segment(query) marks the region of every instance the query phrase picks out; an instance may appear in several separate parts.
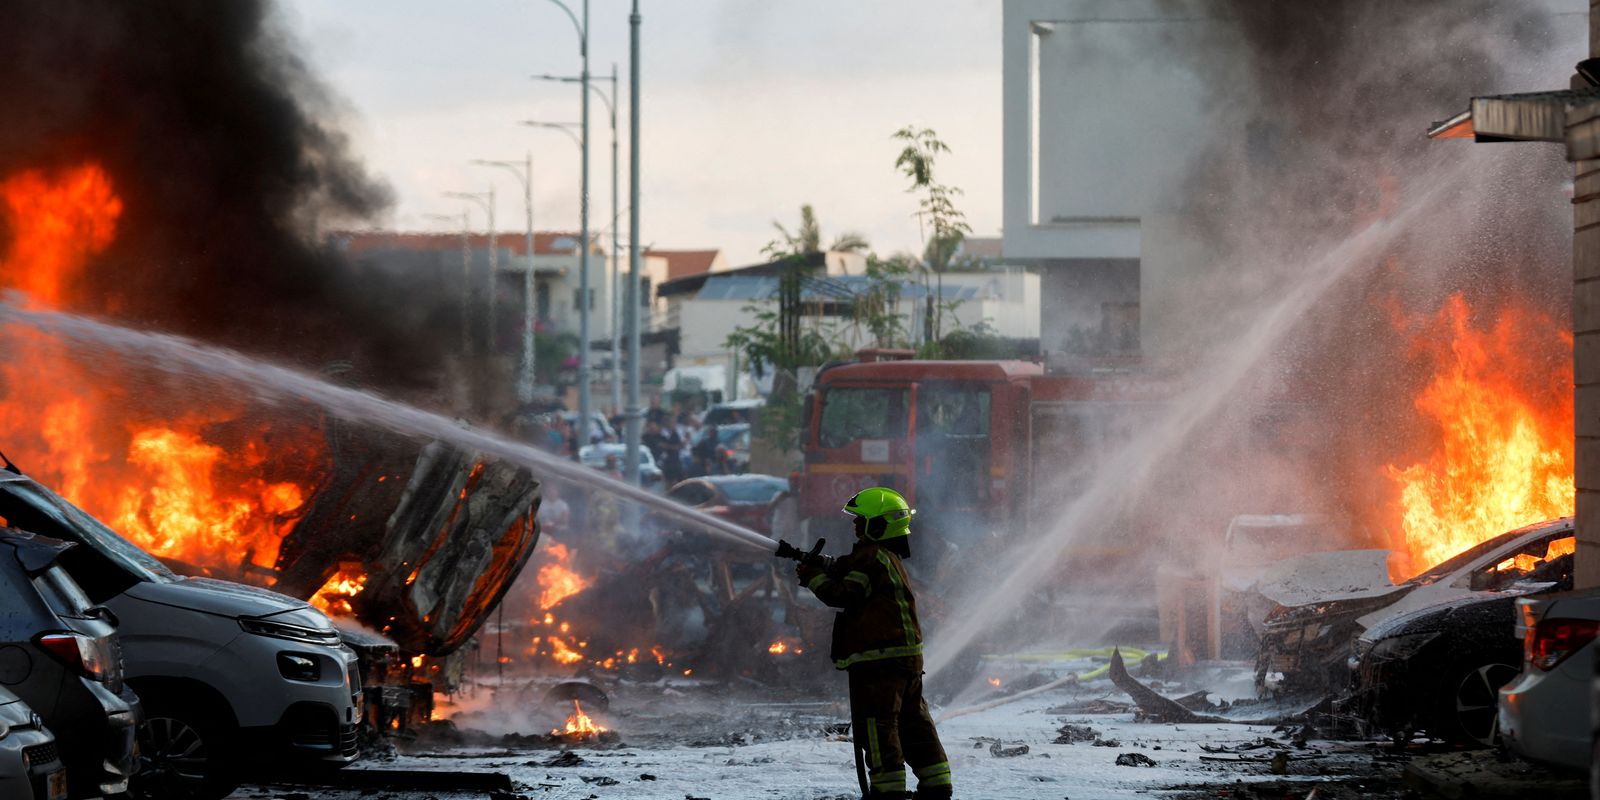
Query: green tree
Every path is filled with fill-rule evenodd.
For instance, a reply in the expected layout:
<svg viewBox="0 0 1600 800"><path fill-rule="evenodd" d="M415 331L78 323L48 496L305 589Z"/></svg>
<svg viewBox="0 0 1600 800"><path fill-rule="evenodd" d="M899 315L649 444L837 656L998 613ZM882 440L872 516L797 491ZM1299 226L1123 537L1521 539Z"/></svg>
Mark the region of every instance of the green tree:
<svg viewBox="0 0 1600 800"><path fill-rule="evenodd" d="M800 225L792 232L775 219L772 224L782 238L782 243L772 242L764 250L770 255L801 255L822 252L822 231L811 204L802 204L800 211ZM871 246L862 234L848 231L837 235L826 250L834 252L864 252Z"/></svg>
<svg viewBox="0 0 1600 800"><path fill-rule="evenodd" d="M927 342L939 342L942 337L943 314L947 310L942 300L942 277L964 238L971 230L964 213L955 205L955 199L962 194L961 189L938 182L935 176L935 166L939 156L950 152L950 148L931 129L908 126L894 133L892 137L905 143L894 165L911 181L908 192L920 193L917 215L924 227L925 245L922 261L926 270L934 276L936 285L930 289L926 308L930 329L924 332Z"/></svg>

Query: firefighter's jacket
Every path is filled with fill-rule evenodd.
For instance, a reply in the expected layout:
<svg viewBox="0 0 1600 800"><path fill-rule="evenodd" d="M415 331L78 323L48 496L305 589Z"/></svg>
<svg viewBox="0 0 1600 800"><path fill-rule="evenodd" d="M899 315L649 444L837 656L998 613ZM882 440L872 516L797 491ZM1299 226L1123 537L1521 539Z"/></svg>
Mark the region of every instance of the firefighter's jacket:
<svg viewBox="0 0 1600 800"><path fill-rule="evenodd" d="M857 663L896 658L921 657L922 637L914 600L903 564L898 556L876 543L859 541L851 553L836 559L808 579L805 585L825 604L840 609L833 628L831 657L838 669L846 669Z"/></svg>

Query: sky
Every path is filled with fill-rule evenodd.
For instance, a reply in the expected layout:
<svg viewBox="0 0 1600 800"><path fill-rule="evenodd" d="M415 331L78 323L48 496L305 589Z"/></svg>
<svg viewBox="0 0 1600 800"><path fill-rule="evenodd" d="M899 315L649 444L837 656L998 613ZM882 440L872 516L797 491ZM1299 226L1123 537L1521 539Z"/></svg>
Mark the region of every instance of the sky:
<svg viewBox="0 0 1600 800"><path fill-rule="evenodd" d="M764 261L760 250L775 237L774 219L793 229L802 203L814 204L826 239L845 231L862 232L880 253L922 250L915 199L892 164L899 150L890 134L907 125L933 128L953 149L939 164L939 180L958 187L974 235L998 236L1001 216L1001 3L996 0L809 0L803 4L762 0L641 0L641 238L648 247L723 250L733 266ZM525 228L521 185L510 173L469 164L472 159L534 159L534 215L537 229L578 229L580 149L562 131L525 128L518 121L577 122L580 116L577 85L534 81L532 74L578 74L580 63L575 25L552 0L467 0L455 3L415 0L284 0L280 11L306 60L335 96L335 113L357 156L395 191L396 202L382 225L405 230L451 230L458 226L431 215L460 215L464 202L443 197L447 191L496 191L496 229L515 232ZM591 74L609 76L613 62L620 72L621 204L627 204L628 0L591 0ZM591 228L604 230L611 218L610 123L603 102L592 102ZM485 225L482 212L473 211L473 228Z"/></svg>

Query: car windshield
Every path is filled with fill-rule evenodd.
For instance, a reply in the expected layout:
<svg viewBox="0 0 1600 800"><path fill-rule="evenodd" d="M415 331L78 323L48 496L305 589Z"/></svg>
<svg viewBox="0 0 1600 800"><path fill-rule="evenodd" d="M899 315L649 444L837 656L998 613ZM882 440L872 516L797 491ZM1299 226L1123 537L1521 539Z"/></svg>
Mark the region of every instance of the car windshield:
<svg viewBox="0 0 1600 800"><path fill-rule="evenodd" d="M719 443L723 445L730 445L749 432L748 426L740 425L732 425L718 428L718 435Z"/></svg>
<svg viewBox="0 0 1600 800"><path fill-rule="evenodd" d="M173 582L178 577L159 561L96 519L42 486L29 480L0 480L0 515L18 527L38 533L77 542L98 552L138 579L151 582Z"/></svg>
<svg viewBox="0 0 1600 800"><path fill-rule="evenodd" d="M1506 546L1518 539L1527 535L1526 531L1518 530L1499 535L1464 551L1410 579L1404 583L1430 584L1453 574L1477 559L1495 550Z"/></svg>
<svg viewBox="0 0 1600 800"><path fill-rule="evenodd" d="M779 494L788 489L788 483L785 479L774 477L754 477L737 480L721 481L716 484L731 503L738 504L764 504L769 502Z"/></svg>

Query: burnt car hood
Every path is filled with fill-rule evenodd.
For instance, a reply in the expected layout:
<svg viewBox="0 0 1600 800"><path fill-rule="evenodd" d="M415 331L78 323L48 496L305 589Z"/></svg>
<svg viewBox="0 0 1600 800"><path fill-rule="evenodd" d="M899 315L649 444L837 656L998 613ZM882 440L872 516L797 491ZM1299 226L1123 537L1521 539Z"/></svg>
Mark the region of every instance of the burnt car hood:
<svg viewBox="0 0 1600 800"><path fill-rule="evenodd" d="M1290 607L1348 601L1353 604L1370 605L1369 601L1389 596L1397 598L1413 587L1409 585L1396 585L1390 579L1388 569L1389 550L1348 550L1309 554L1275 563L1265 569L1256 588L1261 595L1283 606Z"/></svg>
<svg viewBox="0 0 1600 800"><path fill-rule="evenodd" d="M187 577L168 583L140 582L128 590L126 594L144 601L229 617L274 617L286 622L304 623L287 617L305 617L308 610L315 617L323 616L304 601L261 588L207 578ZM327 627L324 620L314 627Z"/></svg>

